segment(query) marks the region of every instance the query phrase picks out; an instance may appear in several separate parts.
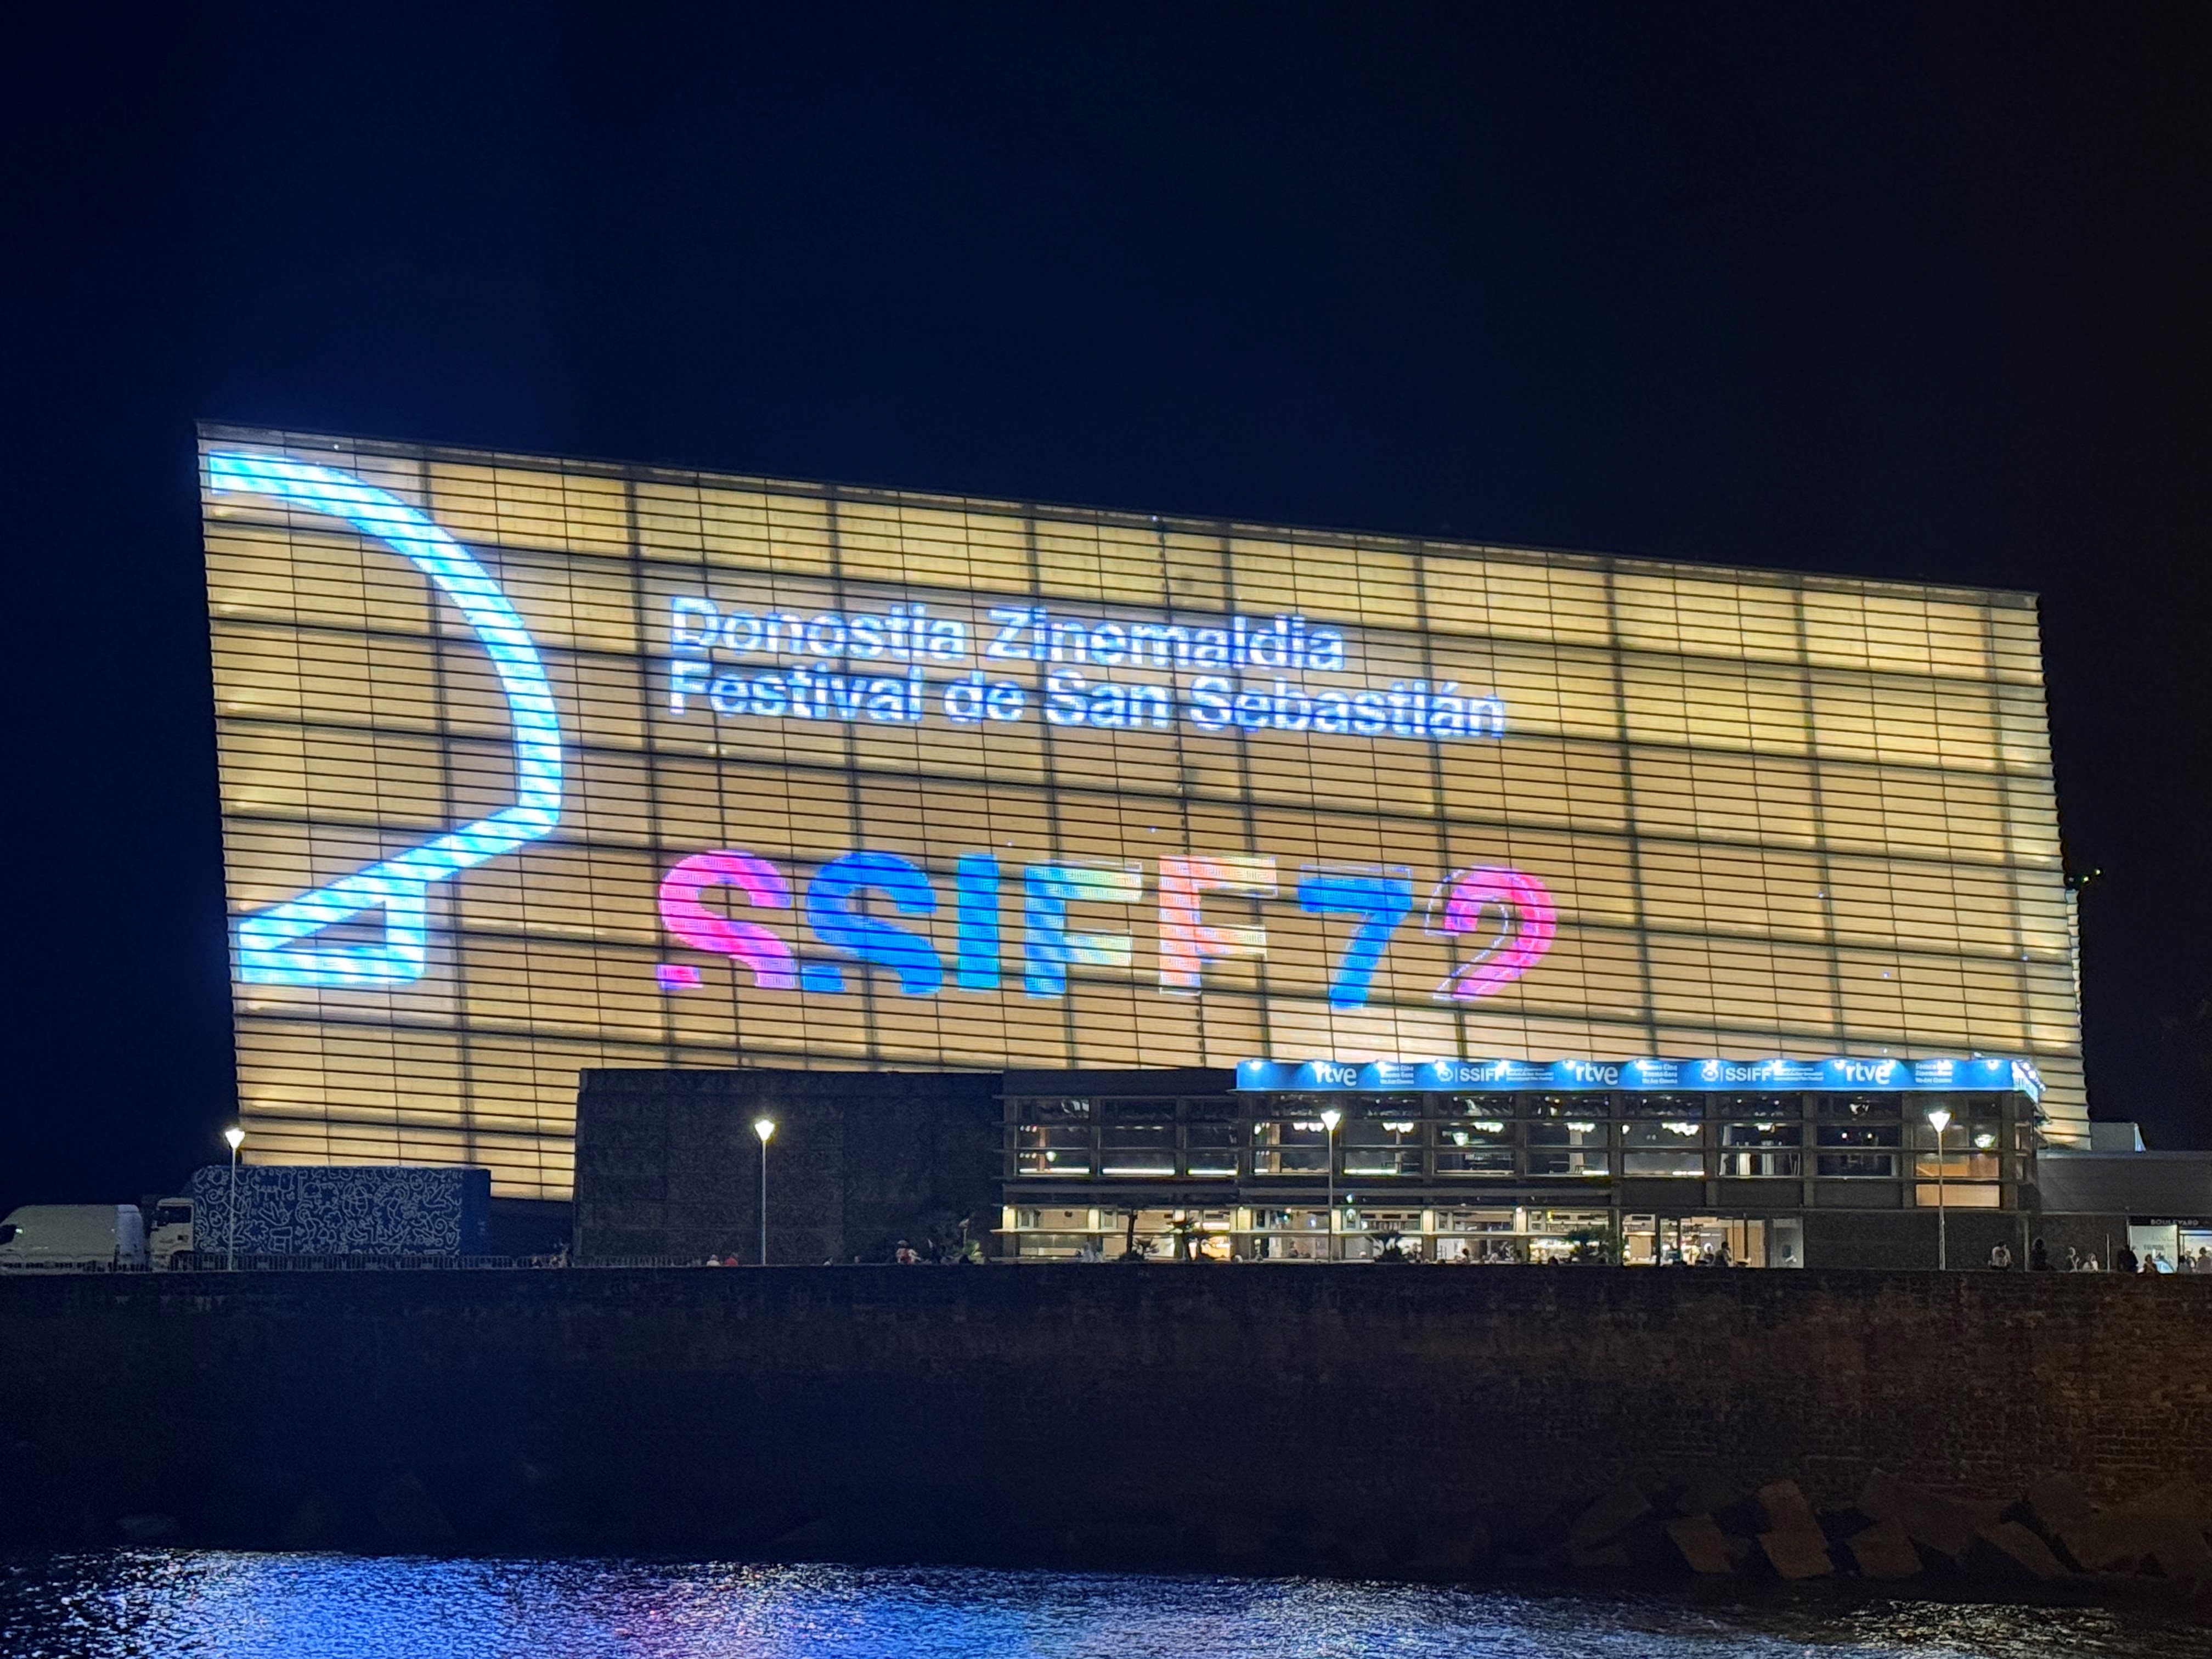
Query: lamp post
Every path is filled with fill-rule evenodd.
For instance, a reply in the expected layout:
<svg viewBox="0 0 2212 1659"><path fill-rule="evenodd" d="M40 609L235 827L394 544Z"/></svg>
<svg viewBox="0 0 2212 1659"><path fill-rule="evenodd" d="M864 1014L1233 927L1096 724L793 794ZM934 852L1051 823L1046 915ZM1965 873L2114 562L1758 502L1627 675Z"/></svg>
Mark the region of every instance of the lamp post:
<svg viewBox="0 0 2212 1659"><path fill-rule="evenodd" d="M761 1153L759 1211L759 1262L764 1267L768 1261L768 1225L767 1214L768 1185L767 1158L769 1144L776 1127L773 1120L764 1116L754 1121L752 1127L760 1143Z"/></svg>
<svg viewBox="0 0 2212 1659"><path fill-rule="evenodd" d="M228 1271L235 1271L237 1249L237 1179L239 1154L245 1135L241 1127L234 1124L222 1132L230 1151L230 1167L228 1196Z"/></svg>
<svg viewBox="0 0 2212 1659"><path fill-rule="evenodd" d="M1326 1131L1325 1164L1327 1174L1327 1192L1325 1259L1334 1261L1336 1255L1334 1243L1336 1229L1334 1194L1334 1134L1341 1119L1341 1114L1333 1107L1322 1112L1319 1115Z"/></svg>
<svg viewBox="0 0 2212 1659"><path fill-rule="evenodd" d="M1939 1270L1948 1268L1947 1231L1944 1176L1945 1173L1944 1134L1951 1118L1950 1111L1940 1107L1927 1113L1927 1118L1936 1132L1937 1178L1939 1205Z"/></svg>

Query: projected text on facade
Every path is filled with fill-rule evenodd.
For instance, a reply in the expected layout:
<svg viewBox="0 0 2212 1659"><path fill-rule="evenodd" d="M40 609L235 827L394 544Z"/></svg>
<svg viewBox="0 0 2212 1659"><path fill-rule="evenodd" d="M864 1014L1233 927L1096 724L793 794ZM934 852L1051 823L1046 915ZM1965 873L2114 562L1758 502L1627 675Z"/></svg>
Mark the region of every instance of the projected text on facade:
<svg viewBox="0 0 2212 1659"><path fill-rule="evenodd" d="M2077 1030L2033 607L2021 597L1066 511L234 432L202 443L242 1091L256 1148L273 1158L485 1162L513 1194L565 1196L575 1071L592 1065L1100 1066L1621 1054L2017 1056L2033 1061L2058 1133L2081 1116Z"/></svg>

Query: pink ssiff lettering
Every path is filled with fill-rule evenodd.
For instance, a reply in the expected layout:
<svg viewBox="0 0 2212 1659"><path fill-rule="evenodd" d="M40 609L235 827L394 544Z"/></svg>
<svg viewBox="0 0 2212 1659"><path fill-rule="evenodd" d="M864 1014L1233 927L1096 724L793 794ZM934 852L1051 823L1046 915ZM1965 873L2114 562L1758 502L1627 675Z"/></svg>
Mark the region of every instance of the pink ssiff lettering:
<svg viewBox="0 0 2212 1659"><path fill-rule="evenodd" d="M1483 866L1452 872L1439 886L1431 905L1431 933L1481 941L1473 956L1437 988L1438 998L1462 1003L1493 994L1527 972L1548 950L1557 931L1558 912L1547 887L1534 878L1509 866Z"/></svg>
<svg viewBox="0 0 2212 1659"><path fill-rule="evenodd" d="M853 977L828 964L836 960L902 964L895 986L899 995L937 995L948 985L939 953L943 933L957 931L954 991L994 991L1006 981L1009 957L1029 967L1020 978L1030 996L1065 996L1068 969L1125 975L1132 968L1129 936L1068 933L1067 904L1138 902L1146 889L1141 865L1119 866L1115 884L1092 890L1101 872L1050 866L1024 866L1019 879L1002 879L994 854L963 854L957 903L945 904L927 871L901 855L859 852L829 860L809 880L804 907L794 907L792 882L767 858L744 849L720 849L687 856L667 872L658 890L659 913L670 934L693 951L726 959L762 990L841 994ZM1437 1000L1462 1005L1500 992L1543 958L1558 931L1558 910L1542 882L1508 866L1483 866L1451 872L1434 890L1424 932L1459 941L1466 959L1429 994ZM1275 859L1256 854L1167 855L1158 860L1158 986L1168 994L1198 995L1216 963L1267 957L1264 925L1207 917L1209 896L1219 908L1280 897ZM1328 1000L1337 1009L1364 1006L1390 939L1410 908L1411 871L1400 866L1310 866L1297 891L1307 914L1357 918L1329 969ZM810 933L808 965L802 973L797 948L758 916L798 909ZM704 988L697 964L664 961L653 969L659 989L672 994ZM909 917L942 917L954 927L895 928L869 911L884 896ZM825 888L826 873L843 870L835 893ZM1018 923L1019 945L1006 938Z"/></svg>
<svg viewBox="0 0 2212 1659"><path fill-rule="evenodd" d="M781 872L757 854L736 850L694 854L678 864L659 884L659 904L663 921L678 938L699 951L727 957L751 971L756 984L763 989L793 989L798 981L793 947L759 923L733 920L708 908L700 896L710 885L727 885L744 892L754 907L784 909L791 908L790 888ZM656 975L664 990L695 988L700 983L698 970L684 964L661 964Z"/></svg>

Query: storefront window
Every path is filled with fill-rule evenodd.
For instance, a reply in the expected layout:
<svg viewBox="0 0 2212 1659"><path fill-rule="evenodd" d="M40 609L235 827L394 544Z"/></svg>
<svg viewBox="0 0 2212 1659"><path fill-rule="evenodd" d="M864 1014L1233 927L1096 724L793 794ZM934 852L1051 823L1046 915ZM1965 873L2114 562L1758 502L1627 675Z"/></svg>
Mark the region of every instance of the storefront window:
<svg viewBox="0 0 2212 1659"><path fill-rule="evenodd" d="M1767 1119L1721 1124L1721 1175L1735 1178L1797 1177L1802 1170L1802 1127L1795 1121Z"/></svg>
<svg viewBox="0 0 2212 1659"><path fill-rule="evenodd" d="M1528 1125L1528 1174L1539 1176L1602 1177L1609 1175L1606 1125L1592 1120L1540 1120Z"/></svg>
<svg viewBox="0 0 2212 1659"><path fill-rule="evenodd" d="M1515 1170L1512 1123L1502 1118L1468 1118L1444 1121L1437 1126L1436 1169L1438 1175L1510 1175Z"/></svg>
<svg viewBox="0 0 2212 1659"><path fill-rule="evenodd" d="M1816 1174L1824 1177L1896 1178L1898 1160L1895 1153L1862 1152L1823 1152L1816 1154Z"/></svg>
<svg viewBox="0 0 2212 1659"><path fill-rule="evenodd" d="M1940 1158L1933 1147L1933 1133L1925 1137L1929 1145L1914 1154L1914 1173L1917 1178L1934 1182L1940 1173L1946 1182L1999 1180L2001 1159L1994 1153L1962 1149L1954 1144L1948 1145Z"/></svg>
<svg viewBox="0 0 2212 1659"><path fill-rule="evenodd" d="M1176 1127L1170 1121L1116 1121L1109 1119L1101 1128L1100 1171L1106 1176L1160 1176L1176 1174Z"/></svg>
<svg viewBox="0 0 2212 1659"><path fill-rule="evenodd" d="M1916 1206L1925 1208L1993 1208L2000 1206L2002 1188L1996 1184L1956 1182L1936 1182L1930 1181L1917 1183L1914 1188Z"/></svg>
<svg viewBox="0 0 2212 1659"><path fill-rule="evenodd" d="M1348 1176L1418 1176L1423 1172L1424 1125L1417 1115L1382 1118L1354 1118L1341 1125L1338 1137L1342 1148L1342 1170Z"/></svg>
<svg viewBox="0 0 2212 1659"><path fill-rule="evenodd" d="M1856 1097L1825 1097L1819 1113L1823 1121L1816 1127L1817 1174L1822 1176L1896 1178L1899 1157L1895 1150L1903 1145L1902 1114L1896 1102Z"/></svg>
<svg viewBox="0 0 2212 1659"><path fill-rule="evenodd" d="M1895 1096L1829 1094L1816 1097L1816 1116L1821 1122L1856 1123L1899 1122L1904 1115L1901 1101Z"/></svg>
<svg viewBox="0 0 2212 1659"><path fill-rule="evenodd" d="M1315 1209L1261 1209L1252 1212L1253 1227L1249 1253L1254 1260L1327 1260L1328 1242L1328 1218L1324 1211Z"/></svg>
<svg viewBox="0 0 2212 1659"><path fill-rule="evenodd" d="M1534 1262L1607 1262L1617 1260L1619 1240L1611 1211L1529 1210L1526 1214L1528 1259Z"/></svg>
<svg viewBox="0 0 2212 1659"><path fill-rule="evenodd" d="M1232 1177L1237 1174L1237 1126L1230 1121L1198 1121L1185 1126L1186 1169L1190 1176Z"/></svg>
<svg viewBox="0 0 2212 1659"><path fill-rule="evenodd" d="M2177 1253L2175 1261L2178 1271L2197 1273L2212 1274L2212 1228L2185 1224L2177 1227Z"/></svg>
<svg viewBox="0 0 2212 1659"><path fill-rule="evenodd" d="M1435 1115L1441 1118L1512 1119L1516 1115L1516 1097L1510 1094L1464 1094L1435 1096Z"/></svg>
<svg viewBox="0 0 2212 1659"><path fill-rule="evenodd" d="M1770 1224L1761 1219L1712 1216L1656 1216L1646 1214L1625 1216L1622 1231L1623 1259L1626 1265L1673 1267L1765 1267L1770 1265ZM1772 1262L1776 1265L1801 1265L1801 1260ZM1798 1248L1795 1233L1790 1238L1794 1256Z"/></svg>
<svg viewBox="0 0 2212 1659"><path fill-rule="evenodd" d="M1322 1175L1327 1171L1328 1133L1318 1118L1261 1121L1252 1125L1254 1139L1253 1164L1255 1176L1305 1174Z"/></svg>
<svg viewBox="0 0 2212 1659"><path fill-rule="evenodd" d="M1050 1260L1095 1260L1100 1254L1093 1211L1085 1208L1023 1208L1012 1211L1015 1254L1022 1257Z"/></svg>
<svg viewBox="0 0 2212 1659"><path fill-rule="evenodd" d="M1017 1170L1022 1176L1075 1177L1091 1174L1093 1129L1086 1123L1030 1123L1019 1124L1016 1130Z"/></svg>
<svg viewBox="0 0 2212 1659"><path fill-rule="evenodd" d="M1705 1115L1704 1105L1698 1097L1663 1093L1642 1094L1628 1093L1616 1097L1620 1116L1627 1120L1669 1119L1695 1121Z"/></svg>
<svg viewBox="0 0 2212 1659"><path fill-rule="evenodd" d="M1709 1097L1709 1115L1716 1118L1797 1121L1803 1117L1800 1097L1795 1095L1748 1094L1717 1094Z"/></svg>
<svg viewBox="0 0 2212 1659"><path fill-rule="evenodd" d="M1677 1118L1660 1121L1634 1121L1623 1127L1623 1174L1636 1176L1703 1177L1702 1125L1692 1118Z"/></svg>
<svg viewBox="0 0 2212 1659"><path fill-rule="evenodd" d="M1359 1213L1356 1229L1347 1221L1346 1230L1351 1235L1344 1238L1340 1253L1345 1259L1366 1260L1405 1258L1419 1261L1423 1255L1422 1215L1419 1211L1364 1211Z"/></svg>

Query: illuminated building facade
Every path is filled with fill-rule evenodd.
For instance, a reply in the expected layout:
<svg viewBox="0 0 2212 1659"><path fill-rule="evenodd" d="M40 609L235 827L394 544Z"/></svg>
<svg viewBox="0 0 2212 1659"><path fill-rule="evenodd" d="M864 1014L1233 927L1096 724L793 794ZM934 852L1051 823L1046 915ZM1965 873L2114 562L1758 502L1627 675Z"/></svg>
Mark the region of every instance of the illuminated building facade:
<svg viewBox="0 0 2212 1659"><path fill-rule="evenodd" d="M507 1197L568 1197L579 1070L683 1066L1003 1070L1678 1056L2020 1062L2057 1142L2086 1136L2075 990L2032 600L2014 594L1157 518L210 428L201 444L241 1102L254 1156L270 1161L483 1163Z"/></svg>

